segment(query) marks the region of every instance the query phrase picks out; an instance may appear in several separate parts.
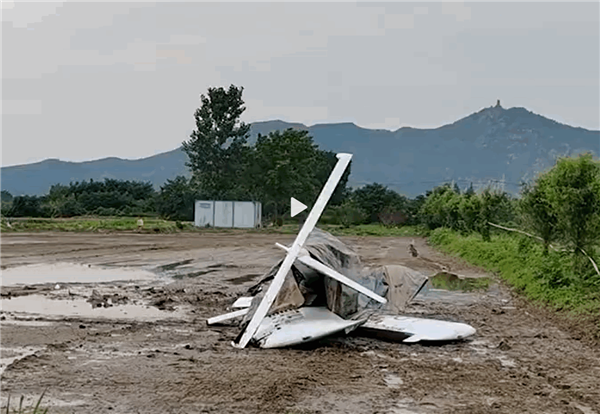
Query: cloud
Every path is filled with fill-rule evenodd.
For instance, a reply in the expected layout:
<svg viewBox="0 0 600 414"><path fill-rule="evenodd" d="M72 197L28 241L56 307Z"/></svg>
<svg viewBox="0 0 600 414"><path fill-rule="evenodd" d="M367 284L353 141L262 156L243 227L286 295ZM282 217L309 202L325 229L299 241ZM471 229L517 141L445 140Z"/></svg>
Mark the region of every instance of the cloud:
<svg viewBox="0 0 600 414"><path fill-rule="evenodd" d="M2 115L38 115L42 113L42 102L39 100L8 100L2 99Z"/></svg>
<svg viewBox="0 0 600 414"><path fill-rule="evenodd" d="M15 163L50 157L85 159L107 156L138 157L177 147L189 134L199 95L212 86L244 85L245 121L278 119L309 124L329 122L353 122L360 126L394 129L400 126L437 127L495 103L499 97L504 105L530 107L538 113L559 114L565 123L599 129L598 106L599 37L598 3L582 4L551 3L492 3L468 2L457 4L391 2L325 3L146 3L86 2L78 1L49 6L37 3L13 4L3 16L3 46L2 91L7 117L3 117L4 161ZM56 137L51 146L44 137Z"/></svg>
<svg viewBox="0 0 600 414"><path fill-rule="evenodd" d="M10 24L16 28L29 28L42 21L49 16L58 15L60 10L63 6L63 2L46 2L2 1L2 22Z"/></svg>
<svg viewBox="0 0 600 414"><path fill-rule="evenodd" d="M454 16L457 22L463 22L471 20L471 8L464 3L466 2L443 2L441 8L442 6L442 13L445 15L449 15Z"/></svg>

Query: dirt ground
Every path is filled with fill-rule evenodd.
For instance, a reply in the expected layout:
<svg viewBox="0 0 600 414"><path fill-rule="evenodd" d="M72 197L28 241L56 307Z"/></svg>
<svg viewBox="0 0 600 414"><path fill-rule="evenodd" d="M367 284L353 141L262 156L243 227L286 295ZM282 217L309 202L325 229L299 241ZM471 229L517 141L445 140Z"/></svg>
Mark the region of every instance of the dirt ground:
<svg viewBox="0 0 600 414"><path fill-rule="evenodd" d="M229 305L284 255L273 243L291 243L293 236L246 233L214 234L122 234L41 233L33 234L3 234L0 242L3 274L1 327L2 371L2 411L9 393L14 401L24 394L29 404L47 389L42 405L50 407L49 413L392 413L600 413L600 352L561 328L541 312L513 297L503 285L494 282L486 292L439 292L417 297L407 313L466 323L478 329L475 337L468 341L438 345L402 344L355 336L330 338L302 348L267 350L253 348L235 349L230 344L240 331L234 326L206 326L206 318L228 312ZM343 237L343 241L356 250L367 264L404 264L432 275L438 263L467 277L490 276L428 248L424 239L415 239L420 258L408 257L409 238ZM25 265L42 265L60 272L65 263L117 272L126 267L153 273L157 277L132 280L58 282L9 286L13 272Z"/></svg>

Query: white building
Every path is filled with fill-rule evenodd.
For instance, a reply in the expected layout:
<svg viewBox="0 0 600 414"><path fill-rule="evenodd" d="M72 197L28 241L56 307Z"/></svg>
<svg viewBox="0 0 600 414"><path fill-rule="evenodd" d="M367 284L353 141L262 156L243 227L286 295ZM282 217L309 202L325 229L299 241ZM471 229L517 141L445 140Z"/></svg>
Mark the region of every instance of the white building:
<svg viewBox="0 0 600 414"><path fill-rule="evenodd" d="M200 227L239 228L253 228L261 226L262 207L260 202L242 201L196 201L195 206L195 226Z"/></svg>

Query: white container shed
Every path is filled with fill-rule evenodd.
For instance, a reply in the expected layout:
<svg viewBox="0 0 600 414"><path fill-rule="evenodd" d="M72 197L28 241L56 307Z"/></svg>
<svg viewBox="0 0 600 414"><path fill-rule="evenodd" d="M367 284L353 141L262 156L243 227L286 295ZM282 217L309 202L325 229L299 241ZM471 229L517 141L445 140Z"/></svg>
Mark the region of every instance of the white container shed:
<svg viewBox="0 0 600 414"><path fill-rule="evenodd" d="M261 223L262 207L260 202L242 201L196 201L195 206L195 226L200 227L239 228L249 228L260 227Z"/></svg>

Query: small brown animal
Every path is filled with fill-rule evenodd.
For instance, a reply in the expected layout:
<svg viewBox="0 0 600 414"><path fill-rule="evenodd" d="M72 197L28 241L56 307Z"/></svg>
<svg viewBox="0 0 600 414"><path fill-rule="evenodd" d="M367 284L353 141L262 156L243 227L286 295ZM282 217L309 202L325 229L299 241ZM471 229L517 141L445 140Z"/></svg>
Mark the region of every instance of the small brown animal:
<svg viewBox="0 0 600 414"><path fill-rule="evenodd" d="M412 257L416 257L418 256L418 252L414 245L415 243L414 238L409 245L408 247L408 251L409 253Z"/></svg>

